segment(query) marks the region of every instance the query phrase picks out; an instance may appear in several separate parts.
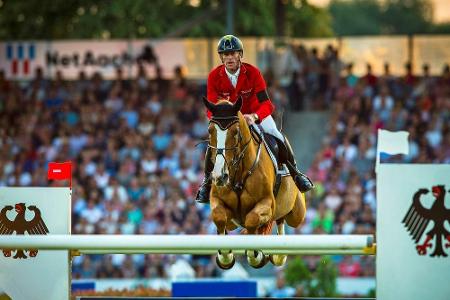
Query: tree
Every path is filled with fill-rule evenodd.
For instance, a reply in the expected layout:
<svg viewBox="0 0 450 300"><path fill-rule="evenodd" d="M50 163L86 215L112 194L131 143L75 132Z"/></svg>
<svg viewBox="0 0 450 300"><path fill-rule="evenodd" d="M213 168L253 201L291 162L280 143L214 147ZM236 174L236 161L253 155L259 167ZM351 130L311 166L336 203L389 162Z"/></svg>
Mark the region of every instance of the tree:
<svg viewBox="0 0 450 300"><path fill-rule="evenodd" d="M432 22L432 18L433 8L430 0L387 0L383 1L371 0L354 0L350 1L340 0L335 0L329 3L328 9L333 19L332 26L335 33L340 36L357 35L399 34L408 34L429 33L434 31L434 26Z"/></svg>
<svg viewBox="0 0 450 300"><path fill-rule="evenodd" d="M160 37L207 8L213 5L213 1L200 1L198 7L191 5L190 1L182 0L167 1L163 0L155 1L137 0L129 1L121 0L113 1L99 0L95 1L81 0L30 0L28 1L4 1L0 9L0 38L7 39L56 39L79 38L131 38Z"/></svg>
<svg viewBox="0 0 450 300"><path fill-rule="evenodd" d="M328 37L333 36L332 24L330 15L326 9L320 8L309 4L307 0L300 0L296 1L289 1L287 12L287 23L289 27L288 32L288 36L303 37Z"/></svg>
<svg viewBox="0 0 450 300"><path fill-rule="evenodd" d="M351 1L339 0L335 0L330 3L328 8L332 18L332 26L334 31L338 36L359 35L375 35L380 34L381 30L380 26L381 12L379 1L375 0L355 0Z"/></svg>
<svg viewBox="0 0 450 300"><path fill-rule="evenodd" d="M450 34L450 22L448 23L444 23L433 25L433 26L430 30L431 33L436 34Z"/></svg>
<svg viewBox="0 0 450 300"><path fill-rule="evenodd" d="M336 296L336 292L337 268L329 256L322 256L319 264L314 272L311 272L300 257L297 257L290 261L288 263L285 273L286 282L290 285L296 287L301 287L307 296L314 297L331 297Z"/></svg>
<svg viewBox="0 0 450 300"><path fill-rule="evenodd" d="M285 278L287 283L292 286L301 285L307 288L309 288L310 283L312 279L312 275L302 259L299 257L295 257L293 260L289 261L285 271Z"/></svg>
<svg viewBox="0 0 450 300"><path fill-rule="evenodd" d="M318 266L315 273L316 280L312 290L311 296L321 297L325 297L336 296L337 291L336 290L336 281L338 273L337 269L335 265L329 256L322 257Z"/></svg>
<svg viewBox="0 0 450 300"><path fill-rule="evenodd" d="M41 0L15 1L5 0L0 2L0 39L82 39L101 38L105 39L114 38L163 38L167 36L188 37L216 37L225 34L226 18L226 1L214 0L156 0L152 1L144 0L117 0L113 1L103 0ZM255 0L247 1L235 1L235 24L236 34L244 36L275 36L275 1ZM308 4L306 0L281 0L287 12L286 27L290 28L289 34L297 36L328 36L332 33L330 19L326 10L317 8Z"/></svg>
<svg viewBox="0 0 450 300"><path fill-rule="evenodd" d="M430 0L386 0L383 6L383 11L381 20L382 32L384 34L409 34L428 33L432 26L433 9Z"/></svg>

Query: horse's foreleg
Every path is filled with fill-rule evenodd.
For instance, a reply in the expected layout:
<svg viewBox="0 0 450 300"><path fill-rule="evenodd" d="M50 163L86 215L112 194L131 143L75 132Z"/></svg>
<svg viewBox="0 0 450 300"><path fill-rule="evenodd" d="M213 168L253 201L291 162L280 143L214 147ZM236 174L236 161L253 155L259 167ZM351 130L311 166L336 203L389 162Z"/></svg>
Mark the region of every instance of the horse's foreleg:
<svg viewBox="0 0 450 300"><path fill-rule="evenodd" d="M270 255L270 260L272 263L273 264L277 266L282 266L286 262L287 256L285 255ZM279 235L283 235L285 234L284 219L280 219L282 220L277 220L277 234Z"/></svg>
<svg viewBox="0 0 450 300"><path fill-rule="evenodd" d="M217 228L218 234L226 234L226 226L228 222L230 222L233 216L232 211L223 205L222 204L218 204L213 208L211 213L212 219L215 224Z"/></svg>
<svg viewBox="0 0 450 300"><path fill-rule="evenodd" d="M245 219L244 226L247 230L248 234L256 234L258 230L261 226L273 221L272 220L272 207L273 199L269 198L266 198L256 204L254 208L246 215ZM268 260L262 251L258 250L247 250L246 252L247 260L250 265L255 268L261 268L266 264Z"/></svg>
<svg viewBox="0 0 450 300"><path fill-rule="evenodd" d="M244 226L247 230L248 234L256 234L257 230L260 226L265 224L271 221L273 212L272 207L274 200L273 198L265 198L256 204L254 208L246 215L245 219Z"/></svg>
<svg viewBox="0 0 450 300"><path fill-rule="evenodd" d="M231 210L220 204L217 204L212 210L212 219L216 226L218 234L222 235L226 234L226 227L227 223L232 219L232 214ZM228 269L232 268L235 262L235 259L231 249L227 250L218 250L218 253L216 257L216 262L219 267L223 269Z"/></svg>

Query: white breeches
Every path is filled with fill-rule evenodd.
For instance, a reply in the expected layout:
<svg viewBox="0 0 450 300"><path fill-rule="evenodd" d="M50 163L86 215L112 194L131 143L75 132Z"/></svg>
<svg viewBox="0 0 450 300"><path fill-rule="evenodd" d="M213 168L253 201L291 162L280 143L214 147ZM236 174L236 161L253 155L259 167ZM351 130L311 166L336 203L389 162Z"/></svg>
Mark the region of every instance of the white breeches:
<svg viewBox="0 0 450 300"><path fill-rule="evenodd" d="M265 132L270 134L278 138L282 141L284 142L284 137L278 129L277 130L276 124L273 118L269 115L265 119L264 118L260 124Z"/></svg>

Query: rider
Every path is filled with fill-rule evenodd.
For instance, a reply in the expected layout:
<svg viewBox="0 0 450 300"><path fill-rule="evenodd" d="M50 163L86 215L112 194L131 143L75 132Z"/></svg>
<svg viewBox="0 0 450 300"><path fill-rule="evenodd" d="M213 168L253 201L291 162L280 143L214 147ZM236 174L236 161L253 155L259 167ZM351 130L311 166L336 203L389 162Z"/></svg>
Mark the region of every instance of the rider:
<svg viewBox="0 0 450 300"><path fill-rule="evenodd" d="M260 124L265 132L271 134L281 141L280 153L280 157L284 157L285 162L298 188L302 192L306 192L312 189L314 186L309 178L297 169L293 151L286 137L278 130L274 121L271 115L274 110L274 106L270 100L266 87L266 84L260 72L255 66L240 61L243 56L243 45L239 38L232 35L225 35L219 41L217 50L220 58L223 64L212 70L209 74L207 84L207 99L213 103L217 103L217 99L228 99L234 103L240 95L244 101L241 110L245 119L249 125L256 124ZM211 173L214 167L211 157L211 152L208 147L205 157L205 176L196 197L196 201L200 203L209 203L209 197L211 186ZM207 111L208 117L211 118L211 112Z"/></svg>

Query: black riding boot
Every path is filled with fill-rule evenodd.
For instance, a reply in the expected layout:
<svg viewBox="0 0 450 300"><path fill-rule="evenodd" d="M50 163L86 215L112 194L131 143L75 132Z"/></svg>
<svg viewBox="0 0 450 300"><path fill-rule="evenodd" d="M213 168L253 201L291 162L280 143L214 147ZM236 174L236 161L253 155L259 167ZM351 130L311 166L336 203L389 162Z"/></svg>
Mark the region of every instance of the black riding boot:
<svg viewBox="0 0 450 300"><path fill-rule="evenodd" d="M214 165L211 160L211 151L209 147L206 151L205 158L205 175L202 183L197 193L196 198L195 200L199 203L209 203L210 199L211 183L212 182L211 177L211 173L214 167Z"/></svg>
<svg viewBox="0 0 450 300"><path fill-rule="evenodd" d="M284 145L282 145L281 150L280 156L282 159L283 163L285 163L296 185L301 192L306 192L314 188L314 185L310 179L304 174L298 170L293 151L289 142L286 136L284 136L285 140Z"/></svg>

